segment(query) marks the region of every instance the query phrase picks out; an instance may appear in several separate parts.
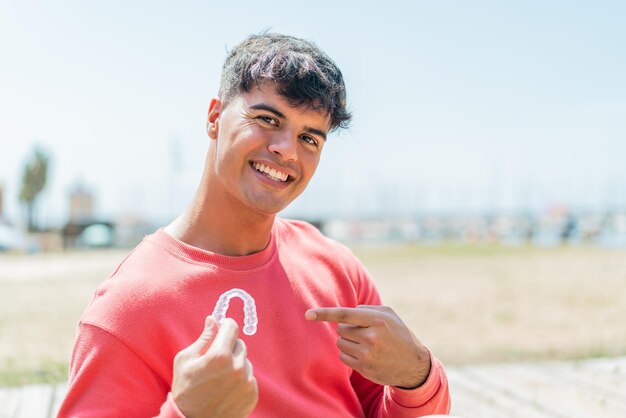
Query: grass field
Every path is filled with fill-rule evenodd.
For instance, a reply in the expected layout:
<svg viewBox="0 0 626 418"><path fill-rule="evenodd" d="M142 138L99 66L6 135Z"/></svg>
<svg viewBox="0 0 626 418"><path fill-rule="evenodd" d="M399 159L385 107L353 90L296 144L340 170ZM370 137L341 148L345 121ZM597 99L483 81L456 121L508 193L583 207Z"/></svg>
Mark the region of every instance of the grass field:
<svg viewBox="0 0 626 418"><path fill-rule="evenodd" d="M414 331L447 365L526 360L585 358L626 354L626 251L591 248L567 248L550 249L443 245L439 247L358 247L354 249L372 274L386 303L394 308ZM0 386L42 382L57 382L65 379L77 320L90 299L96 286L114 269L127 251L112 250L92 252L75 252L24 256L0 255Z"/></svg>

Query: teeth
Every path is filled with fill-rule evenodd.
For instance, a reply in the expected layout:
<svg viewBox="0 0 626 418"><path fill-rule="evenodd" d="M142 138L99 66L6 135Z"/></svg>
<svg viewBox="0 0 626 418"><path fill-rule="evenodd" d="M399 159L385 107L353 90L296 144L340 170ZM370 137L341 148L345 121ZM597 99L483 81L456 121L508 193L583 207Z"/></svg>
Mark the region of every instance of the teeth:
<svg viewBox="0 0 626 418"><path fill-rule="evenodd" d="M274 169L270 168L263 164L254 162L253 166L257 171L262 172L272 179L272 180L285 182L288 178L288 175Z"/></svg>

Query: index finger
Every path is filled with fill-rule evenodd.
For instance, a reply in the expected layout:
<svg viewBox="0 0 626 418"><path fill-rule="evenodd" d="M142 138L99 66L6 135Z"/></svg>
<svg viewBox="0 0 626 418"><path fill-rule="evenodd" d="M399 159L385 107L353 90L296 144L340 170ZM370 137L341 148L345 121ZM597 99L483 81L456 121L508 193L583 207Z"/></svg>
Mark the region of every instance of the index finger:
<svg viewBox="0 0 626 418"><path fill-rule="evenodd" d="M312 321L324 321L329 322L342 323L364 327L367 327L371 325L371 321L376 315L375 311L366 309L358 308L334 307L322 307L309 309L305 314L305 319Z"/></svg>
<svg viewBox="0 0 626 418"><path fill-rule="evenodd" d="M222 323L213 342L213 343L207 352L224 354L229 354L233 352L239 333L239 328L236 322L230 318L226 318Z"/></svg>

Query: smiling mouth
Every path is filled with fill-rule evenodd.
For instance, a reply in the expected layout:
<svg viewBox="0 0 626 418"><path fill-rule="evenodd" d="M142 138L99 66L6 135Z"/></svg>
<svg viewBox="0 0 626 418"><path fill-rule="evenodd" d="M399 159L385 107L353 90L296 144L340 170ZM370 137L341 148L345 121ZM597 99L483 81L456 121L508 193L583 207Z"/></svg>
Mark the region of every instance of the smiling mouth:
<svg viewBox="0 0 626 418"><path fill-rule="evenodd" d="M286 182L294 179L287 174L275 169L269 167L261 163L255 162L251 162L252 167L259 172L264 174L270 179L277 182Z"/></svg>

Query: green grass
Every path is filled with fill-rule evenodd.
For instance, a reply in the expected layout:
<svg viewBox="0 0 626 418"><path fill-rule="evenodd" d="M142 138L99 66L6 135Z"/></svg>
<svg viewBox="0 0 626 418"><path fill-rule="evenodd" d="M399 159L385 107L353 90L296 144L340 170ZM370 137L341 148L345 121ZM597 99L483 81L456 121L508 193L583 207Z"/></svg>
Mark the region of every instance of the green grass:
<svg viewBox="0 0 626 418"><path fill-rule="evenodd" d="M68 375L68 369L69 365L67 361L61 362L55 360L49 359L40 363L38 367L26 368L17 366L15 361L9 358L4 360L1 367L0 378L0 386L18 386L30 384L55 384L67 381Z"/></svg>

